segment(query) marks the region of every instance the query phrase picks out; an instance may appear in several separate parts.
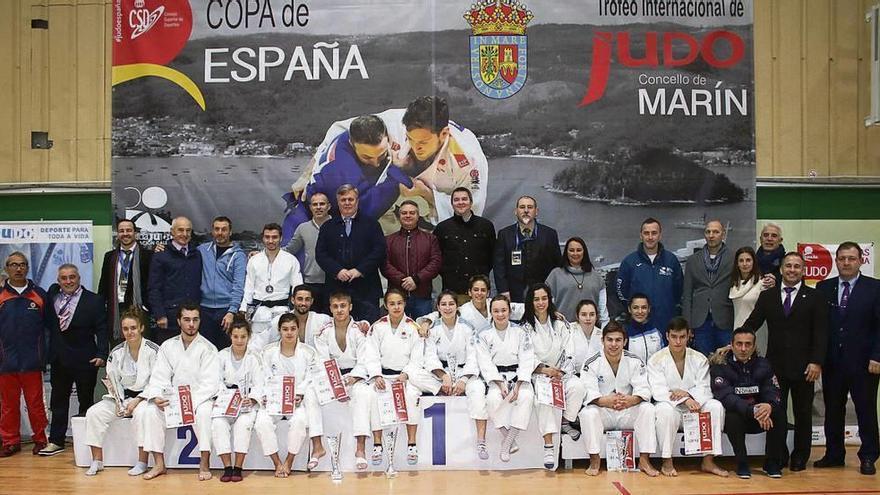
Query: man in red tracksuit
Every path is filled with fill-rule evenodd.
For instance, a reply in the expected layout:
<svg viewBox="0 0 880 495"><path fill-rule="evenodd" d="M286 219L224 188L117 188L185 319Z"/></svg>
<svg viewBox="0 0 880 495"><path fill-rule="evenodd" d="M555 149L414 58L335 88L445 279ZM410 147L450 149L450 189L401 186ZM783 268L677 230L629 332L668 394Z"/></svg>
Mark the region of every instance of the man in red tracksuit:
<svg viewBox="0 0 880 495"><path fill-rule="evenodd" d="M389 282L388 286L402 290L407 294L406 305L406 314L412 318L416 318L432 312L432 281L438 275L442 260L438 239L433 234L419 230L418 225L420 217L419 207L413 200L402 201L398 213L401 230L386 237L387 255L383 273Z"/></svg>
<svg viewBox="0 0 880 495"><path fill-rule="evenodd" d="M0 439L2 443L0 457L8 457L20 451L20 395L24 393L34 443L33 452L34 456L47 445L46 427L48 423L43 396L42 370L44 369L47 352L46 335L56 317L52 305L44 291L27 278L28 261L24 253L14 252L5 259L5 269L9 277L0 290Z"/></svg>

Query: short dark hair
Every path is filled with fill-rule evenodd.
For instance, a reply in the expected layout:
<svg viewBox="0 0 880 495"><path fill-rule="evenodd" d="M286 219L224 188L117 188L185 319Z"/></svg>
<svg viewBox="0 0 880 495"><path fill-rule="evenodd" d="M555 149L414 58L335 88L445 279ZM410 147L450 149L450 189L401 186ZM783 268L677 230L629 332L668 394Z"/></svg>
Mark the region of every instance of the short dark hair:
<svg viewBox="0 0 880 495"><path fill-rule="evenodd" d="M853 241L843 241L838 247L835 253L835 258L841 250L846 250L853 249L857 250L860 258L863 256L863 251L860 245Z"/></svg>
<svg viewBox="0 0 880 495"><path fill-rule="evenodd" d="M134 305L122 311L119 317L120 318L120 322L125 319L131 319L137 322L138 326L145 327L147 321L147 317L143 310L138 307Z"/></svg>
<svg viewBox="0 0 880 495"><path fill-rule="evenodd" d="M686 318L680 316L676 316L669 321L667 325L666 331L669 332L684 330L690 330L690 325Z"/></svg>
<svg viewBox="0 0 880 495"><path fill-rule="evenodd" d="M192 301L186 301L181 303L177 310L176 317L179 320L182 316L184 311L196 311L200 313L200 305Z"/></svg>
<svg viewBox="0 0 880 495"><path fill-rule="evenodd" d="M398 210L404 206L408 205L416 207L417 210L419 210L419 206L415 201L408 199L401 202L398 208Z"/></svg>
<svg viewBox="0 0 880 495"><path fill-rule="evenodd" d="M796 257L800 259L802 263L805 263L805 260L803 256L800 252L796 251L790 251L786 253L785 254L782 259L784 262L785 258L787 258L791 256L792 256Z"/></svg>
<svg viewBox="0 0 880 495"><path fill-rule="evenodd" d="M374 115L366 115L355 118L350 124L349 128L350 142L356 144L379 145L388 134L384 122L378 117Z"/></svg>
<svg viewBox="0 0 880 495"><path fill-rule="evenodd" d="M283 231L282 227L278 223L272 222L271 223L265 224L262 229L261 232L261 236L264 235L267 230L270 231L275 230L273 231L278 231L279 235L283 235Z"/></svg>
<svg viewBox="0 0 880 495"><path fill-rule="evenodd" d="M655 218L651 217L649 217L642 221L642 222L640 226L640 231L645 227L643 226L654 223L658 224L659 227L662 232L662 225L660 221Z"/></svg>
<svg viewBox="0 0 880 495"><path fill-rule="evenodd" d="M625 327L620 323L615 320L610 320L602 330L602 338L604 339L608 334L615 333L621 333L625 339L629 337L628 336Z"/></svg>
<svg viewBox="0 0 880 495"><path fill-rule="evenodd" d="M449 289L445 289L440 292L436 298L435 302L435 306L439 308L439 304L444 296L450 296L456 302L456 306L458 306L457 292Z"/></svg>
<svg viewBox="0 0 880 495"><path fill-rule="evenodd" d="M422 96L409 103L403 116L402 121L407 131L415 129L428 129L434 134L438 134L449 125L449 111L446 99L432 96Z"/></svg>
<svg viewBox="0 0 880 495"><path fill-rule="evenodd" d="M502 301L506 303L509 309L511 304L509 299L508 297L501 294L499 294L493 297L492 297L488 305L491 313L491 308L493 303L495 302Z"/></svg>
<svg viewBox="0 0 880 495"><path fill-rule="evenodd" d="M742 326L735 329L732 334L731 342L735 336L739 334L750 334L756 340L756 333L754 329L744 326Z"/></svg>
<svg viewBox="0 0 880 495"><path fill-rule="evenodd" d="M576 320L580 312L583 307L588 305L592 305L597 314L598 319L598 306L596 302L591 299L583 299L578 302L576 306L575 316Z"/></svg>
<svg viewBox="0 0 880 495"><path fill-rule="evenodd" d="M406 302L406 295L403 290L395 287L388 288L383 297L383 301L387 304L389 296L394 294L399 295Z"/></svg>
<svg viewBox="0 0 880 495"><path fill-rule="evenodd" d="M335 291L330 294L327 301L340 300L347 301L350 305L352 301L351 295L349 293L342 291Z"/></svg>
<svg viewBox="0 0 880 495"><path fill-rule="evenodd" d="M633 294L632 294L627 305L628 307L634 299L645 299L649 306L650 308L651 304L650 298L644 293L638 292Z"/></svg>
<svg viewBox="0 0 880 495"><path fill-rule="evenodd" d="M227 217L222 215L218 216L217 216L212 220L212 224L218 222L225 222L229 225L230 229L232 228L232 224L231 220Z"/></svg>
<svg viewBox="0 0 880 495"><path fill-rule="evenodd" d="M478 282L482 282L487 286L487 290L491 290L491 284L490 280L488 276L483 274L478 274L470 277L468 281L468 289L473 288L474 284Z"/></svg>
<svg viewBox="0 0 880 495"><path fill-rule="evenodd" d="M530 199L533 203L536 208L537 208L538 204L536 199L532 196L528 195L521 195L521 196L517 198L517 202L514 204L518 206L519 202L523 199Z"/></svg>
<svg viewBox="0 0 880 495"><path fill-rule="evenodd" d="M300 284L296 286L295 286L292 292L291 293L291 297L295 296L298 292L302 291L306 291L309 292L312 297L314 297L314 293L313 289L309 286L305 284Z"/></svg>
<svg viewBox="0 0 880 495"><path fill-rule="evenodd" d="M119 225L123 223L131 223L133 228L137 231L137 227L135 223L132 219L125 218L121 218L117 220L115 225L118 231L118 229Z"/></svg>
<svg viewBox="0 0 880 495"><path fill-rule="evenodd" d="M473 202L473 196L472 191L468 188L460 186L453 189L451 196L450 194L450 202L452 197L453 196L458 192L466 192L471 202Z"/></svg>
<svg viewBox="0 0 880 495"><path fill-rule="evenodd" d="M298 323L296 315L293 313L285 313L280 316L278 323L278 330L280 331L281 327L284 323L293 322L297 325L298 329Z"/></svg>
<svg viewBox="0 0 880 495"><path fill-rule="evenodd" d="M236 313L233 318L228 330L226 331L227 335L231 335L234 329L241 328L245 329L249 337L252 335L252 331L250 323L247 320L244 315L240 313Z"/></svg>

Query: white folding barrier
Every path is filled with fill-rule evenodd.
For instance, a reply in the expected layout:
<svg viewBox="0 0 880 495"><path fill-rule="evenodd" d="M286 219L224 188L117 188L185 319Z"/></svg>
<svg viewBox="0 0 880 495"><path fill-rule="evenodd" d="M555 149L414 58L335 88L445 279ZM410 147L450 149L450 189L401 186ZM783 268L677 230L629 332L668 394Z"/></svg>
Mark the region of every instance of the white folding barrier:
<svg viewBox="0 0 880 495"><path fill-rule="evenodd" d="M413 467L406 463L407 441L405 425L399 425L395 455L395 468L401 471L412 470L501 470L543 468L543 441L537 428L534 414L527 431L520 434L517 441L521 449L506 463L500 462L499 453L502 436L489 422L486 442L490 452L490 458L484 461L477 458L475 423L468 415L466 397L422 397L421 402L421 420L418 431L419 463ZM338 432L341 439L340 464L343 471L354 471L355 438L351 434L349 404L332 403L324 406L325 447L329 455L322 458L317 471L330 471L329 451L326 436ZM115 421L109 430L104 445L104 466L131 466L136 462L137 450L134 441L134 431L129 419ZM199 460L197 442L190 426L166 431L166 465L171 468L197 467ZM72 423L76 466L87 467L91 459L89 447L83 443L85 435L85 418L73 418ZM272 462L263 455L257 437L254 432L244 469L272 469ZM281 457L286 451L287 420L279 422L277 432ZM295 470L304 470L309 457L310 446L304 446L294 465ZM212 454L211 468L222 468L219 458ZM378 467L370 464L369 471L380 471L385 469L384 463ZM368 439L366 455L369 463L372 439Z"/></svg>

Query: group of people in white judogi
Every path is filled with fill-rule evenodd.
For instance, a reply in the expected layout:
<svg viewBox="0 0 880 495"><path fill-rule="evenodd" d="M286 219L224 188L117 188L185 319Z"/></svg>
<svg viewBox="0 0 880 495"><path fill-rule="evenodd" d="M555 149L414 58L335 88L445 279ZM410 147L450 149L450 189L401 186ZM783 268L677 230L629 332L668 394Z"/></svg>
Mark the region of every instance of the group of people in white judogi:
<svg viewBox="0 0 880 495"><path fill-rule="evenodd" d="M415 321L404 315L405 294L392 288L383 297L387 314L371 324L352 319L350 295L335 292L329 298L331 316L311 312L312 294L308 286L297 286L291 296L292 312L274 316L270 330L260 332L269 341L259 349L253 346L251 325L238 316L228 330L232 346L219 352L199 331L199 306L182 305L177 315L182 333L159 346L143 338L144 319L137 311L126 312L121 319L125 341L111 351L107 372L120 378L122 403L109 394L87 412L86 439L94 458L86 474L93 475L103 469L102 445L110 424L119 417L132 416L139 456L129 473L151 479L164 474L165 408L169 406L169 393L186 384L189 388L200 457L199 480L212 479L209 463L212 448L225 465L221 481L240 481L253 430L265 455L273 461L276 477L287 477L307 438L312 441L307 467L313 470L327 453L323 443L323 408L316 395L313 372L326 360L335 360L346 387L351 413L351 430L356 439L355 466L359 471L384 462L379 395L401 382L405 397L408 464L418 464L417 429L420 417L419 398L424 394L467 397L469 416L475 421L477 457L485 461L491 454L485 438L489 419L503 436L497 454L506 463L519 449L517 438L530 424L533 411L544 440L544 465L552 470L557 458L553 435L568 434L574 441L582 437L590 459L587 475L599 473L599 454L606 430L632 429L640 452L639 469L650 476L677 474L672 463L672 447L684 412L710 411L715 450L703 458L703 471L727 476L712 460L720 451L724 409L711 395L707 358L687 346L691 331L683 318L673 318L666 333L669 344L647 358L647 362L626 350L626 329L615 321L599 329L597 303L586 299L577 305L577 322L567 322L554 306L550 287L537 283L528 290L524 304L511 303L504 295L488 300L489 278L475 275L470 285L471 301L459 307L455 293L445 290L436 299L436 311ZM287 455L279 454L276 426L283 416L269 414L266 407L268 382L271 376L295 377L295 408L288 418ZM234 418L212 415L215 399L228 389L239 389L242 411ZM549 383L564 388L564 406L538 399ZM649 458L659 447L663 465L659 471L652 466ZM153 454L153 466L148 468L148 455ZM372 450L368 453L367 441L372 436Z"/></svg>

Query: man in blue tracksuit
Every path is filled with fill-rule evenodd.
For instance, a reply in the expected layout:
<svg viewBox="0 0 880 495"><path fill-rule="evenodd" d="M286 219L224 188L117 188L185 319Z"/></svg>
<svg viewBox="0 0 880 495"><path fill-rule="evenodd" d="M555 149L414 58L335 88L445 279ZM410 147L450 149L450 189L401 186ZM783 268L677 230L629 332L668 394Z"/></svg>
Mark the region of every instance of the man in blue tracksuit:
<svg viewBox="0 0 880 495"><path fill-rule="evenodd" d="M354 185L358 191L359 213L373 219L378 219L394 204L400 193L400 184L408 188L413 188L413 181L399 166L391 163L388 133L381 119L373 115L354 118L349 129L336 137L317 159L311 180L306 188L304 200L299 202L285 220L284 231L292 234L298 225L309 220L308 201L312 194L323 193L329 198L331 205L331 215L337 218L339 210L336 201L337 188L345 184Z"/></svg>
<svg viewBox="0 0 880 495"><path fill-rule="evenodd" d="M673 317L679 315L679 309L683 288L683 273L680 263L674 253L665 250L661 242L661 223L652 217L642 221L640 233L641 242L636 250L623 259L619 268L616 283L617 296L624 305L628 305L632 294L642 293L648 296L651 306L651 319L656 328L664 328Z"/></svg>
<svg viewBox="0 0 880 495"><path fill-rule="evenodd" d="M201 244L198 248L202 261L200 325L199 332L220 350L230 346L230 341L226 332L230 327L234 315L238 310L242 300L246 275L247 256L238 244L231 241L231 220L224 216L217 216L212 223L212 231L213 241Z"/></svg>

